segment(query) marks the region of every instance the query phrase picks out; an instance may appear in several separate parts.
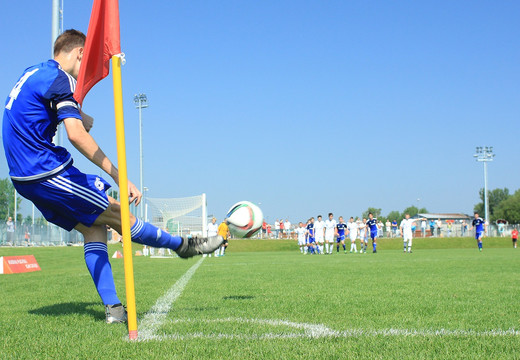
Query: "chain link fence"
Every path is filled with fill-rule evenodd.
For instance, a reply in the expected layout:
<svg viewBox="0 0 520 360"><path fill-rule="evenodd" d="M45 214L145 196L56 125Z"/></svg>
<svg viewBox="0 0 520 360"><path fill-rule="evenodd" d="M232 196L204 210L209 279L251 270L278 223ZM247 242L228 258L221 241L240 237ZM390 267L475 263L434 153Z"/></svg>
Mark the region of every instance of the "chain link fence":
<svg viewBox="0 0 520 360"><path fill-rule="evenodd" d="M63 246L82 245L84 240L82 234L75 230L69 232L55 225L51 224L40 225L36 224L17 224L14 232L7 231L7 224L0 224L0 246Z"/></svg>

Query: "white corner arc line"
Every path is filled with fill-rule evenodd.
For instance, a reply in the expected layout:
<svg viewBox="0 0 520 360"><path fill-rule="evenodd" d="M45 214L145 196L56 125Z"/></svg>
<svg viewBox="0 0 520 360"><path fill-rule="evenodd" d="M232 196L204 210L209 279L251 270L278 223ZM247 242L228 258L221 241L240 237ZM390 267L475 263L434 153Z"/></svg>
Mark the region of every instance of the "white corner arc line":
<svg viewBox="0 0 520 360"><path fill-rule="evenodd" d="M165 321L168 314L171 309L173 304L182 293L189 281L203 261L203 256L200 260L187 270L185 274L161 297L157 300L155 304L145 315L143 319L142 319L138 328L139 333L138 336L138 341L144 341L158 338L156 332L162 325Z"/></svg>

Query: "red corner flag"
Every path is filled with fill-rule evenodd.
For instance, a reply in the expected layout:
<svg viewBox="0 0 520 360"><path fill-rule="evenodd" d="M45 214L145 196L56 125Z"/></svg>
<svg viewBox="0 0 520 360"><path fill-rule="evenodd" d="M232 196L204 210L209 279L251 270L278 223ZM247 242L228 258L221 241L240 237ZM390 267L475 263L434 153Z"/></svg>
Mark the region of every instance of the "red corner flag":
<svg viewBox="0 0 520 360"><path fill-rule="evenodd" d="M74 97L78 103L82 104L84 98L90 89L98 82L108 75L109 71L109 62L111 57L121 53L120 46L120 34L119 13L118 0L94 0L86 40L82 62L77 80L76 88L74 93Z"/></svg>

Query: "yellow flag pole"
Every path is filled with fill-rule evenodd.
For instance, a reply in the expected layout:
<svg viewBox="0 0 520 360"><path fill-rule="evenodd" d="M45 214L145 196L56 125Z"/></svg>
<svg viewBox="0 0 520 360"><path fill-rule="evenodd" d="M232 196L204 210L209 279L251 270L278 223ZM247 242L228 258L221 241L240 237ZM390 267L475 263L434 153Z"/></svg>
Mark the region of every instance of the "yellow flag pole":
<svg viewBox="0 0 520 360"><path fill-rule="evenodd" d="M127 167L123 109L122 90L121 63L121 59L119 55L112 56L113 79L115 117L117 146L119 174L119 185L121 204L121 212L124 262L125 276L126 296L128 317L128 323L129 339L133 340L137 339L138 334L137 325L134 279L130 225L130 215L128 199L129 198L128 189Z"/></svg>

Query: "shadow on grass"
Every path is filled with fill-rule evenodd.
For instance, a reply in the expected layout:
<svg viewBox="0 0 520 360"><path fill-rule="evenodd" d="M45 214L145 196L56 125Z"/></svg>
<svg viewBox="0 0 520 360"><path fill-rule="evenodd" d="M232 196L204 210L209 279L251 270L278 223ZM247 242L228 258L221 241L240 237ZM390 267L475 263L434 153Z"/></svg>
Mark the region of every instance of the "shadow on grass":
<svg viewBox="0 0 520 360"><path fill-rule="evenodd" d="M253 299L254 297L255 296L247 295L229 295L231 296L227 296L223 297L223 300L244 300Z"/></svg>
<svg viewBox="0 0 520 360"><path fill-rule="evenodd" d="M89 315L96 319L104 319L105 315L103 311L96 310L95 308L99 308L100 303L96 302L66 302L68 303L63 303L46 306L28 311L29 315L30 314L45 316L65 316L73 314L78 314Z"/></svg>

